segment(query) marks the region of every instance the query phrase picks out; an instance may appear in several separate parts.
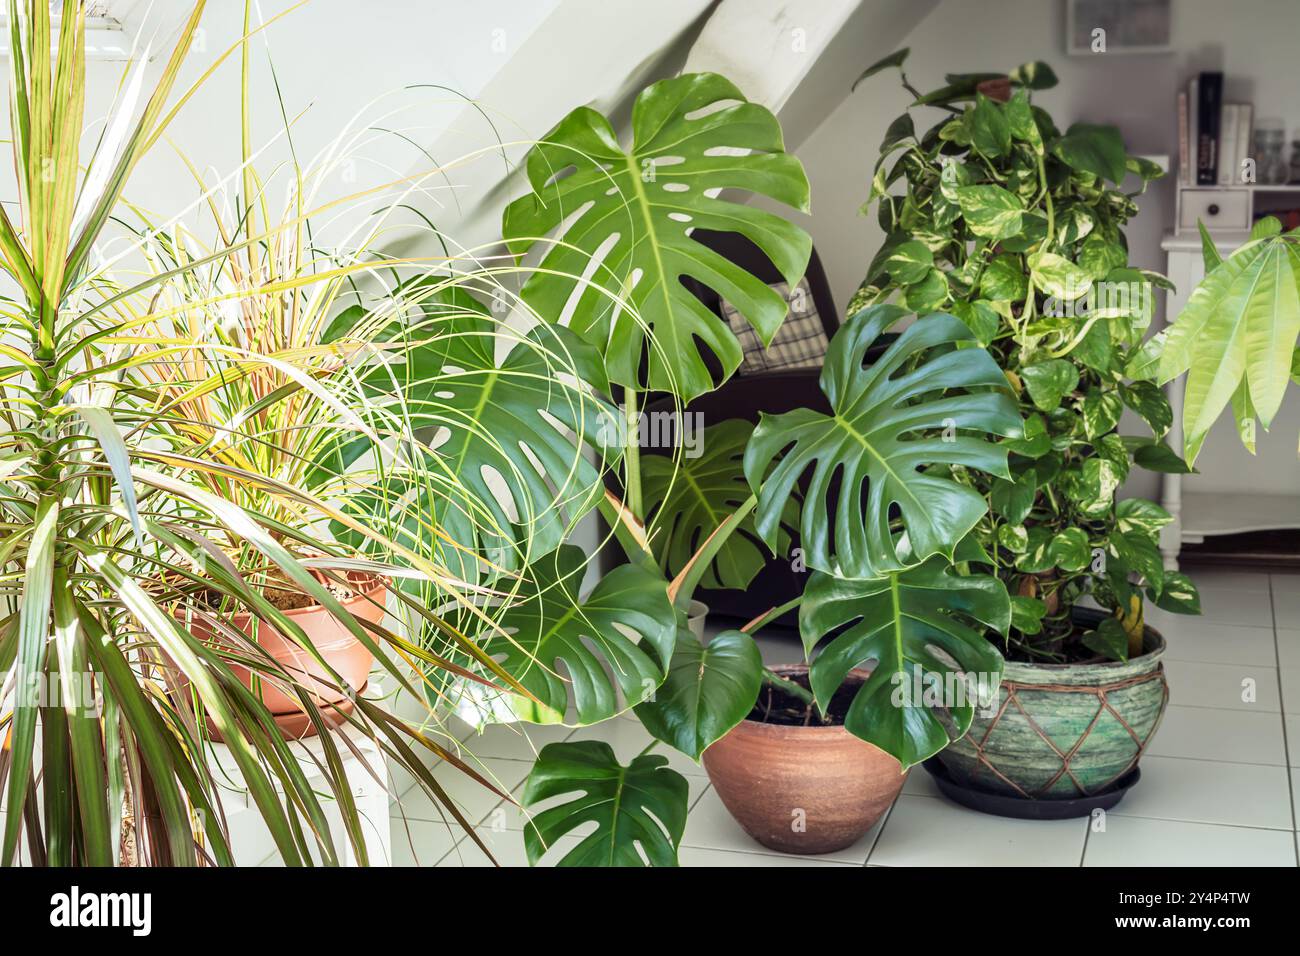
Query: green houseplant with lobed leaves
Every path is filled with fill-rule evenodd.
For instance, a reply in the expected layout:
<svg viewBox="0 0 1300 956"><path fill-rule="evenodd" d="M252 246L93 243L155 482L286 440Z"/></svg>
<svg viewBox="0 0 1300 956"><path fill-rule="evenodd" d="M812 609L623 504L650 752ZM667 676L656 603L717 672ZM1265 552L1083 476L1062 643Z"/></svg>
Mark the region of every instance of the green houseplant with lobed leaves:
<svg viewBox="0 0 1300 956"><path fill-rule="evenodd" d="M1007 442L1012 475L971 480L991 504L978 532L1013 595L1012 649L1029 659L1066 662L1094 655L1121 661L1142 651L1143 595L1165 610L1198 614L1197 592L1187 576L1163 568L1156 535L1171 517L1152 501L1114 498L1133 466L1185 472L1187 465L1162 442L1173 420L1165 395L1151 380L1153 347L1142 344L1152 316L1154 288L1169 285L1161 276L1129 267L1124 225L1137 211L1135 200L1161 171L1145 159L1128 155L1115 128L1078 122L1062 132L1031 99L1033 92L1054 86L1056 77L1044 63L1028 63L1008 74L948 75L944 88L922 95L901 74L907 50L868 68L863 78L894 66L915 102L887 129L868 197L886 237L853 301L858 305L896 297L917 312L947 311L959 316L997 359L1018 396L1026 422L1025 437ZM1082 631L1071 616L1074 606L1088 594L1111 614ZM1128 408L1151 430L1146 436L1122 436L1118 424ZM918 132L912 109L942 110L935 125ZM1120 188L1130 175L1141 183L1135 193Z"/></svg>
<svg viewBox="0 0 1300 956"><path fill-rule="evenodd" d="M749 423L722 421L704 432L705 455L679 469L661 459L643 461L635 437L646 392L668 393L683 402L716 387L710 361L727 377L738 367L741 349L728 327L683 288L682 276L704 282L728 298L768 342L785 316L786 303L772 288L691 238L693 227L738 231L755 241L791 284L801 276L809 253L808 236L775 215L710 194L715 189L742 188L806 209L807 183L798 161L784 152L777 120L720 76L701 73L658 82L641 93L632 112L632 146L624 148L606 119L586 107L569 114L528 156L531 192L506 209L503 231L512 253L541 253L519 296L536 318L553 323L568 310L567 326L602 363L622 422L618 464L622 497L609 493L599 504L626 559L583 594L584 554L568 544L522 570L498 619L504 635L475 628L465 615L467 633L529 691L527 697L466 687L462 710L475 719L589 725L632 708L649 733L695 760L752 712L763 686L779 688L823 712L853 666L874 661L875 669L843 718L849 731L894 756L899 772L944 747L969 724L974 706L961 702L945 715L920 706L899 708L890 698L902 678L938 680L961 671L999 675L1002 659L978 628L1007 629L1011 603L998 579L973 572L989 558L968 535L987 510L980 494L951 477L954 468L1007 476L1005 449L987 438L1021 436L1021 421L1001 371L960 320L944 316L905 331L874 363L866 362L867 349L906 315L899 306L876 305L853 317L832 341L821 380L832 414L802 410ZM660 755L646 752L624 766L602 742L548 744L530 775L523 802L536 811L524 831L529 860L536 862L556 840L589 822L597 827L560 861L567 865L673 865L685 823L687 782ZM799 528L812 574L802 601L801 628L807 649L836 634L812 667L809 689L765 668L751 634L788 607L702 643L685 626L685 610L701 581L745 582L767 549L784 541L783 523ZM656 549L655 539L670 529L680 546Z"/></svg>

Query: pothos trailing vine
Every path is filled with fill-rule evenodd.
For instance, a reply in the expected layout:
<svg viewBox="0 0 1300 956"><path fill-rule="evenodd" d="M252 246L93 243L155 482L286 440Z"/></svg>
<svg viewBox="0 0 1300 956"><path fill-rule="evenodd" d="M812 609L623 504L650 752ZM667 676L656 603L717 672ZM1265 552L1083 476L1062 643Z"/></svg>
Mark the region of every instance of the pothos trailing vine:
<svg viewBox="0 0 1300 956"><path fill-rule="evenodd" d="M1169 287L1164 276L1130 267L1123 226L1138 211L1134 200L1161 171L1154 163L1128 154L1116 128L1076 122L1063 132L1031 99L1033 92L1056 85L1052 70L1041 62L1026 63L1009 73L948 74L945 87L922 94L902 75L906 49L868 68L863 78L894 66L914 101L887 129L864 211L874 204L885 238L848 310L895 298L920 314L944 312L957 316L995 356L1018 397L1027 424L1024 437L1003 441L1010 453L1010 476L996 477L956 469L991 505L977 532L1014 597L1010 648L1027 657L1069 661L1094 654L1121 660L1142 650L1143 594L1164 610L1199 614L1197 590L1185 575L1164 569L1156 537L1171 516L1154 502L1114 497L1134 465L1160 471L1187 471L1187 465L1161 441L1173 422L1170 406L1155 382L1156 345L1144 345L1155 287ZM1080 633L1070 610L1088 593L1112 613L1095 629ZM1122 436L1117 428L1126 407L1147 423L1149 436ZM918 133L912 113L930 107L944 111L935 124ZM1133 193L1120 188L1130 176L1140 183Z"/></svg>

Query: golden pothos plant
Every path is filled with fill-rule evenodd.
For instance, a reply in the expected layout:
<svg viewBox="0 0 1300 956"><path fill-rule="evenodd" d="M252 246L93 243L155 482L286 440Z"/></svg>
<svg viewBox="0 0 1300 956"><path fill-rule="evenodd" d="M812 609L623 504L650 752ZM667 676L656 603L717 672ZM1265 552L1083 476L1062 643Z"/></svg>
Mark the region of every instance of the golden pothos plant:
<svg viewBox="0 0 1300 956"><path fill-rule="evenodd" d="M979 490L991 505L977 532L1012 594L1011 649L1030 658L1065 661L1098 654L1118 660L1141 652L1144 596L1168 611L1199 613L1198 593L1186 575L1164 569L1156 537L1171 517L1160 505L1141 499L1115 500L1132 467L1184 472L1187 465L1162 441L1173 421L1168 401L1153 381L1153 345L1144 344L1157 288L1169 286L1163 276L1131 267L1124 226L1137 211L1136 199L1161 172L1152 162L1128 154L1117 128L1076 122L1063 132L1032 99L1035 92L1055 85L1056 77L1045 63L1029 62L1009 72L947 75L943 87L922 94L904 74L905 49L866 69L862 79L895 67L913 102L887 129L867 199L885 236L849 309L893 298L920 314L956 315L992 353L1019 399L1026 434L1003 443L1010 456L1010 475L996 476L958 470L959 477ZM1112 613L1093 628L1079 628L1071 610L1087 594ZM1121 436L1119 423L1126 408L1137 414L1150 433Z"/></svg>

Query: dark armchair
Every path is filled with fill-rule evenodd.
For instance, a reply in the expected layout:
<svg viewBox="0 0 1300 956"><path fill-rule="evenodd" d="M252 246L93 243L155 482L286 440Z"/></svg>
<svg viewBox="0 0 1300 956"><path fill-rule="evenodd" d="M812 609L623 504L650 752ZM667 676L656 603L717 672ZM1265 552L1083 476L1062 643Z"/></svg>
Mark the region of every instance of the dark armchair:
<svg viewBox="0 0 1300 956"><path fill-rule="evenodd" d="M822 361L816 358L814 366L766 371L746 371L745 365L721 387L694 400L685 411L698 414L706 427L731 419L744 419L757 423L761 412L776 414L803 407L829 412L829 406L818 384ZM697 597L709 605L712 614L744 622L802 593L808 572L794 570L793 554L773 556L746 590L700 590ZM770 284L782 282L780 274L755 245L739 234L698 231L693 236ZM828 342L839 326L839 311L832 299L825 273L814 249L805 276L806 286ZM724 322L725 309L716 292L688 281L688 286ZM662 397L647 404L646 412L672 410L672 398ZM647 448L644 454L670 454L672 449ZM779 623L790 625L796 624L795 614L787 614ZM796 535L791 548L799 547Z"/></svg>

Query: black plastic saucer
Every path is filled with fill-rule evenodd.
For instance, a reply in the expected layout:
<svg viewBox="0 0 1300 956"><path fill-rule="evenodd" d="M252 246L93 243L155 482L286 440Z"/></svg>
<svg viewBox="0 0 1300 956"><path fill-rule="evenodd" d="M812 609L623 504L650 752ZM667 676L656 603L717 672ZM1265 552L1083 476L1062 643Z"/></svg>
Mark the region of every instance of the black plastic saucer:
<svg viewBox="0 0 1300 956"><path fill-rule="evenodd" d="M1136 767L1103 792L1085 797L1031 799L994 793L958 783L936 757L923 762L924 768L931 776L942 793L956 803L981 812L1017 819L1052 820L1088 817L1096 810L1108 810L1116 806L1139 780L1141 775L1140 768Z"/></svg>

